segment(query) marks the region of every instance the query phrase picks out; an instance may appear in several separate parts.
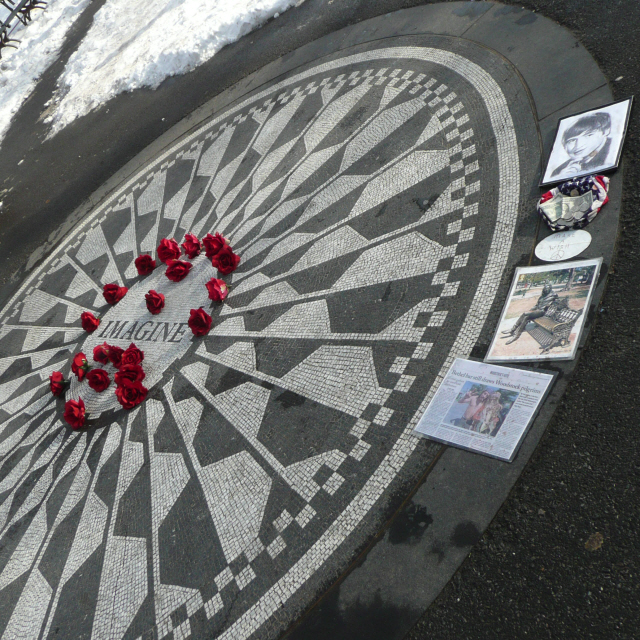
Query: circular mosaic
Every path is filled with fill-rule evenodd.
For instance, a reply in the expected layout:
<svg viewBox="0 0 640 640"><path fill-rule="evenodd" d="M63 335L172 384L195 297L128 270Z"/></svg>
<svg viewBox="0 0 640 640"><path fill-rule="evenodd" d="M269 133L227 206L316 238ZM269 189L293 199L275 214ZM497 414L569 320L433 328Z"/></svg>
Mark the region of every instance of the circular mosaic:
<svg viewBox="0 0 640 640"><path fill-rule="evenodd" d="M215 636L238 639L255 635L349 537L388 488L420 441L410 433L440 375L454 356L468 356L483 327L507 263L517 218L520 189L518 136L503 89L490 72L457 52L426 46L391 46L387 44L308 67L240 101L156 160L86 218L14 297L0 317L0 528L3 537L0 563L1 623L5 637L178 638ZM125 348L133 341L144 351L148 400L128 413L122 410L111 392L98 394L74 380L66 398L83 397L90 418L88 430L73 433L61 420L62 401L49 394L48 377L54 369L69 375L71 356L105 341ZM211 304L204 283L217 274L204 255L194 259L191 274L179 284L167 280L161 267L148 277L138 277L133 259L155 251L161 239L217 231L225 235L242 258L225 304ZM214 317L209 335L195 339L186 326L190 309L202 306ZM113 281L130 287L127 296L112 308L104 304L102 286ZM166 295L166 307L160 315L148 314L143 296L151 288ZM90 335L81 330L79 316L85 310L103 315L99 329Z"/></svg>

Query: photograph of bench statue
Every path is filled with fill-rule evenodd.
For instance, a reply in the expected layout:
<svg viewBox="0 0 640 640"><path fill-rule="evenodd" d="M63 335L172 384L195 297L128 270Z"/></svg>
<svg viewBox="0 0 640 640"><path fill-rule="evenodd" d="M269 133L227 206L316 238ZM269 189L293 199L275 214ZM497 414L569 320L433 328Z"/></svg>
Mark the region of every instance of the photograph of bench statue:
<svg viewBox="0 0 640 640"><path fill-rule="evenodd" d="M505 419L519 395L517 391L505 389L499 387L482 384L467 382L463 386L446 414L443 422L453 426L491 437L495 437L503 424Z"/></svg>
<svg viewBox="0 0 640 640"><path fill-rule="evenodd" d="M602 258L551 265L518 268L497 329L485 360L490 362L511 361L574 359L595 284L596 285Z"/></svg>

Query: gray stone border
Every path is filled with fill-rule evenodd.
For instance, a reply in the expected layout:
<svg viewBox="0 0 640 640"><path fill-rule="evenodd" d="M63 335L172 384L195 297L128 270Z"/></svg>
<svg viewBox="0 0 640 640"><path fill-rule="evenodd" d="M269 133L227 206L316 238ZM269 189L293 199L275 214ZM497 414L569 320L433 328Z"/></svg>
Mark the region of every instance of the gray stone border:
<svg viewBox="0 0 640 640"><path fill-rule="evenodd" d="M494 3L476 2L454 2L417 7L370 19L318 39L265 66L199 108L140 153L94 193L32 257L17 279L20 283L38 261L51 252L76 225L145 164L160 156L166 148L177 144L216 113L281 75L326 55L357 45L390 37L426 34L446 35L471 40L500 54L517 68L530 92L536 113L546 155L558 117L612 101L608 83L589 54L565 29L534 13ZM445 585L499 509L537 445L578 361L542 366L559 372L558 382L525 441L515 461L510 465L448 447L423 482L381 533L376 544L364 551L328 596L322 599L289 635L304 638L323 637L324 617L337 615L330 602L337 589L345 603L368 597L383 580L382 605L399 610L402 615L392 637L401 638ZM614 251L621 198L622 170L611 176L610 204L589 228L595 238L583 258L603 256L603 267L578 353L585 347L593 315L602 295ZM407 545L392 543L389 532L413 508L425 508L433 521L417 544ZM406 566L419 569L410 576L414 587L409 595L402 585L407 582ZM0 295L3 303L11 294L6 286ZM539 228L539 239L548 233ZM349 637L358 638L355 627ZM277 624L287 624L285 615ZM531 185L532 194L537 192L536 184ZM486 341L486 330L479 342Z"/></svg>

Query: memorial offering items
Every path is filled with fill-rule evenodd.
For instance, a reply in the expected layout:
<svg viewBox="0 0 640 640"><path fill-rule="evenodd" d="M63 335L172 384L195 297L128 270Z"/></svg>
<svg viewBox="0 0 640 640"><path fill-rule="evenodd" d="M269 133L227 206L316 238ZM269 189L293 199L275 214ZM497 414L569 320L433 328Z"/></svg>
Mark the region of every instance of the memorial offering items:
<svg viewBox="0 0 640 640"><path fill-rule="evenodd" d="M121 287L115 283L112 283L104 285L103 290L103 295L106 302L111 305L117 304L128 292L128 288L123 286Z"/></svg>
<svg viewBox="0 0 640 640"><path fill-rule="evenodd" d="M632 97L614 103L566 117L559 120L551 152L540 185L546 185L564 181L571 178L580 177L603 172L617 168L619 163L633 98Z"/></svg>
<svg viewBox="0 0 640 640"><path fill-rule="evenodd" d="M597 280L602 258L531 267L521 267L517 269L495 335L484 361L490 362L540 360L567 360L574 359L586 315Z"/></svg>
<svg viewBox="0 0 640 640"><path fill-rule="evenodd" d="M152 315L156 315L161 312L165 305L165 296L161 293L154 290L150 290L145 296L146 304L148 310Z"/></svg>
<svg viewBox="0 0 640 640"><path fill-rule="evenodd" d="M156 267L156 262L149 254L144 254L137 257L134 262L136 268L140 276L144 276L150 274Z"/></svg>
<svg viewBox="0 0 640 640"><path fill-rule="evenodd" d="M551 373L510 368L457 358L444 378L415 429L417 434L434 440L511 462L526 433L550 388L555 376Z"/></svg>
<svg viewBox="0 0 640 640"><path fill-rule="evenodd" d="M117 371L114 378L116 384L115 395L124 409L132 409L143 401L146 397L148 389L141 384L145 374L141 364L144 359L144 353L133 343L125 350L115 346L105 343L95 347L93 351L93 360L104 365L111 364ZM91 389L97 393L101 393L111 386L111 378L108 371L103 368L91 368L84 353L80 352L74 356L71 368L80 382L85 379ZM85 426L85 404L81 397L76 400L68 400L65 404L64 418L73 429L78 429ZM50 387L53 395L62 395L65 391L68 383L61 372L53 372L50 378Z"/></svg>
<svg viewBox="0 0 640 640"><path fill-rule="evenodd" d="M181 245L189 259L193 259L201 254L202 245L199 239L195 235L191 234L185 234L185 242L181 244Z"/></svg>
<svg viewBox="0 0 640 640"><path fill-rule="evenodd" d="M535 249L535 255L541 260L548 262L554 262L574 258L584 251L590 245L592 238L589 232L582 230L572 230L553 234L545 238L539 242Z"/></svg>
<svg viewBox="0 0 640 640"><path fill-rule="evenodd" d="M81 314L81 323L83 328L86 332L91 333L97 329L100 323L100 319L96 317L90 312L86 312L86 311Z"/></svg>
<svg viewBox="0 0 640 640"><path fill-rule="evenodd" d="M229 288L225 282L221 279L212 278L206 285L208 290L210 299L217 302L221 302L225 300L229 292Z"/></svg>
<svg viewBox="0 0 640 640"><path fill-rule="evenodd" d="M66 402L63 416L65 420L74 430L84 427L85 423L85 405L83 400L79 397L78 401L70 400Z"/></svg>
<svg viewBox="0 0 640 640"><path fill-rule="evenodd" d="M162 262L167 263L172 260L175 260L179 258L181 254L181 250L175 239L162 239L157 249L157 256Z"/></svg>
<svg viewBox="0 0 640 640"><path fill-rule="evenodd" d="M609 199L607 194L609 186L609 179L604 176L598 175L581 178L574 178L543 194L537 205L537 211L552 231L563 231L571 229L581 229L592 221Z"/></svg>
<svg viewBox="0 0 640 640"><path fill-rule="evenodd" d="M168 260L167 262L166 277L173 282L179 282L187 276L192 267L191 263L183 260Z"/></svg>
<svg viewBox="0 0 640 640"><path fill-rule="evenodd" d="M183 249L187 258L192 260L198 257L204 247L206 256L222 276L234 272L240 261L240 256L234 253L227 239L218 233L214 235L208 234L201 242L194 234L186 233L184 242L180 245L173 239L162 239L157 249L157 257L167 265L165 276L177 285L190 274L193 264L185 260L179 260ZM145 400L149 390L141 384L146 375L142 366L145 354L132 342L127 349L104 343L93 348L93 361L114 367L115 396L124 409L130 410ZM91 367L85 354L81 352L72 357L71 370L80 384L84 379L94 392L101 393L110 387L112 378L106 369ZM213 321L210 315L201 307L189 310L189 319L183 324L189 326L194 336L203 336L209 333ZM85 427L86 407L82 398L65 402L64 418L73 429ZM229 292L229 285L221 278L212 278L204 284L210 299L215 302L224 302ZM152 289L144 295L148 313L152 315L159 315L165 306L165 294ZM129 289L114 282L104 286L103 293L106 302L114 306L127 295ZM50 376L50 391L55 396L62 396L70 384L61 371L54 371ZM152 273L158 264L148 253L137 257L134 263L139 276L146 276ZM86 311L81 314L81 325L87 333L92 333L100 326L100 319Z"/></svg>
<svg viewBox="0 0 640 640"><path fill-rule="evenodd" d="M55 397L64 393L66 387L69 383L69 381L64 379L63 373L55 371L49 376L50 382L50 390Z"/></svg>

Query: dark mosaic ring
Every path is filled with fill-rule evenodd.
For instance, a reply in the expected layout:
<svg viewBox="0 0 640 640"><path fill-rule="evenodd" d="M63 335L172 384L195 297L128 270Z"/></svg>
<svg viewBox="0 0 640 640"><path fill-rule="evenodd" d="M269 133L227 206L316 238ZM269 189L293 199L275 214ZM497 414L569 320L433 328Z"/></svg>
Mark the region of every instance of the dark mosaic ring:
<svg viewBox="0 0 640 640"><path fill-rule="evenodd" d="M563 231L583 228L595 219L600 210L608 201L609 178L601 175L593 175L580 178L574 178L544 193L537 204L537 211L552 231Z"/></svg>

